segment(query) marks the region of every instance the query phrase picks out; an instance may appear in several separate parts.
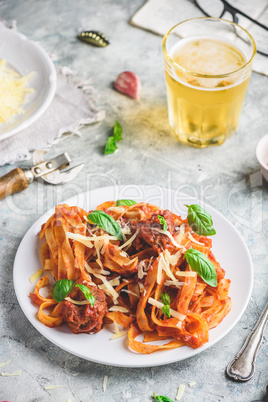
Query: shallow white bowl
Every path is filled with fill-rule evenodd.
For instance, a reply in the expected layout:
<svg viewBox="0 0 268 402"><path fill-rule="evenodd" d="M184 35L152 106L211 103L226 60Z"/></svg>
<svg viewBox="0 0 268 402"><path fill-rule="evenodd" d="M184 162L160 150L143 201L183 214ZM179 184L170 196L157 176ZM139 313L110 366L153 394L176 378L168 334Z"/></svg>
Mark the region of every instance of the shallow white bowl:
<svg viewBox="0 0 268 402"><path fill-rule="evenodd" d="M34 89L33 93L27 95L26 102L23 106L25 113L10 120L10 122L0 125L0 140L7 138L26 128L40 117L48 107L54 96L56 88L57 77L55 68L53 63L49 57L41 47L36 43L30 40L22 34L10 29L4 27L0 27L0 59L6 59L9 65L17 71L23 76L33 72L35 73L29 82L28 86Z"/></svg>
<svg viewBox="0 0 268 402"><path fill-rule="evenodd" d="M268 181L268 134L261 138L261 139L258 143L256 149L256 156L259 163L261 167L262 174L266 181Z"/></svg>

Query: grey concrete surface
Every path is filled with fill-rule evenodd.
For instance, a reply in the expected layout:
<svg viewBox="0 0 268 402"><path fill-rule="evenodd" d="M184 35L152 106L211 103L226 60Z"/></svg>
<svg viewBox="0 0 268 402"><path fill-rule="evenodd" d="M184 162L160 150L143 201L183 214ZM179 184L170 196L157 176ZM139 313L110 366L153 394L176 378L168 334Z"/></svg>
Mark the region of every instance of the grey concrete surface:
<svg viewBox="0 0 268 402"><path fill-rule="evenodd" d="M71 136L52 147L51 154L68 151L77 162L85 162L85 167L75 182L57 188L35 182L25 191L0 202L0 363L11 360L8 366L0 367L0 373L22 370L22 375L15 377L0 377L0 399L14 402L65 401L142 402L151 401L153 392L168 396L174 400L180 384L186 384L183 402L248 401L262 401L268 381L268 357L267 329L256 362L256 373L248 383L235 383L225 377L225 366L238 351L267 301L268 269L267 237L268 233L268 184L263 181L255 155L255 148L259 139L268 132L268 78L257 74L252 75L238 132L222 146L200 150L181 145L175 141L168 128L163 64L160 37L131 26L128 21L145 0L126 1L90 0L29 0L19 1L0 1L0 18L10 21L16 19L19 30L30 38L39 42L50 53L56 56L55 64L67 66L86 78L90 78L99 95L97 105L106 111L107 117L102 123L83 128L83 137ZM255 277L253 293L245 313L233 330L218 343L204 352L187 360L160 367L136 369L117 368L96 364L71 355L55 346L38 333L25 317L16 299L12 277L13 261L21 239L36 219L55 204L79 192L109 185L131 183L169 187L194 195L220 210L240 232L252 255ZM137 102L115 92L111 86L117 74L126 70L134 71L141 78L142 86L141 100ZM102 30L110 39L111 45L104 49L91 47L76 40L76 34L81 28ZM108 156L103 155L105 142L116 119L120 121L124 130L118 153ZM105 393L102 388L103 378L108 375L108 385ZM15 166L0 167L1 176ZM61 385L61 389L45 390L47 385ZM192 380L197 384L192 387L188 385ZM19 165L25 167L31 162L25 162Z"/></svg>

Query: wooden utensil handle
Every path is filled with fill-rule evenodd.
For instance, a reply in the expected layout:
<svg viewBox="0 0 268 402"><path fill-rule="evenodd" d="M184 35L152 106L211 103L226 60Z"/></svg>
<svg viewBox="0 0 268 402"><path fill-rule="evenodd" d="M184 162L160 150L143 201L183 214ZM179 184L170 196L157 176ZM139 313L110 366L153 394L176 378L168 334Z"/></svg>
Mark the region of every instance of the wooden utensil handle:
<svg viewBox="0 0 268 402"><path fill-rule="evenodd" d="M29 182L25 173L22 169L18 168L16 168L10 172L0 178L0 199L2 199L11 194L25 190L28 186Z"/></svg>

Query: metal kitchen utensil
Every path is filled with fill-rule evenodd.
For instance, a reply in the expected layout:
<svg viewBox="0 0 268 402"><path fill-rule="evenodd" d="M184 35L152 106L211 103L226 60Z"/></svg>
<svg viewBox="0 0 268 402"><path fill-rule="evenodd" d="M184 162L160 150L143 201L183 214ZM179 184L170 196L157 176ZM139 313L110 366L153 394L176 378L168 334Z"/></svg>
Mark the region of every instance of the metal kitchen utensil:
<svg viewBox="0 0 268 402"><path fill-rule="evenodd" d="M79 173L83 166L83 164L78 165L66 171L62 171L60 170L70 165L72 160L67 152L60 155L47 161L43 160L43 154L46 152L40 151L33 156L34 166L28 170L23 170L18 167L0 178L0 199L2 199L8 195L25 190L31 182L39 177L48 183L56 185L66 183L74 179L75 176Z"/></svg>
<svg viewBox="0 0 268 402"><path fill-rule="evenodd" d="M263 333L268 319L268 302L254 327L248 336L243 346L239 352L236 356L228 365L226 369L227 375L234 380L241 381L247 381L252 378L255 369L254 365L258 350L260 346L263 337Z"/></svg>

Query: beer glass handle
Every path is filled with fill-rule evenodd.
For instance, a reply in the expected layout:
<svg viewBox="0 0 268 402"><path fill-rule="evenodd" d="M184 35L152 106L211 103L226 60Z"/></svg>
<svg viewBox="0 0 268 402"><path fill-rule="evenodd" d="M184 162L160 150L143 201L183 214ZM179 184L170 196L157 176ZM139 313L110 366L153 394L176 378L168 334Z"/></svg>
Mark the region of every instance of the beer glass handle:
<svg viewBox="0 0 268 402"><path fill-rule="evenodd" d="M263 337L263 333L268 319L268 302L254 327L248 336L243 346L239 352L236 356L228 365L226 369L227 375L233 379L239 381L247 381L252 378L255 369L254 365L258 350L260 346Z"/></svg>

